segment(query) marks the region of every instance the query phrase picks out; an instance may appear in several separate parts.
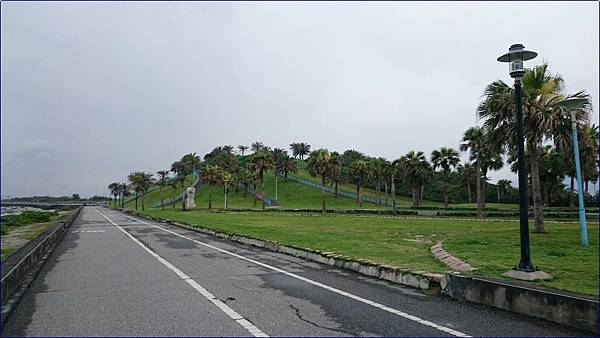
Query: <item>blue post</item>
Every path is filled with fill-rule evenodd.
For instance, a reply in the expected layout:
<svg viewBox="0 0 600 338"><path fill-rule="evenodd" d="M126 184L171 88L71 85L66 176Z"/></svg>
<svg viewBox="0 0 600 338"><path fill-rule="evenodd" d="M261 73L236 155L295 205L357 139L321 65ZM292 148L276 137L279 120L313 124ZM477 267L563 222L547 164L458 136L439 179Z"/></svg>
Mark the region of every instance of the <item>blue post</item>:
<svg viewBox="0 0 600 338"><path fill-rule="evenodd" d="M577 179L578 191L579 216L579 220L581 231L581 242L583 246L588 246L587 226L586 223L585 209L583 197L583 187L581 177L580 165L578 144L577 127L576 123L575 112L571 112L571 116L573 139L573 146L575 161L575 167Z"/></svg>

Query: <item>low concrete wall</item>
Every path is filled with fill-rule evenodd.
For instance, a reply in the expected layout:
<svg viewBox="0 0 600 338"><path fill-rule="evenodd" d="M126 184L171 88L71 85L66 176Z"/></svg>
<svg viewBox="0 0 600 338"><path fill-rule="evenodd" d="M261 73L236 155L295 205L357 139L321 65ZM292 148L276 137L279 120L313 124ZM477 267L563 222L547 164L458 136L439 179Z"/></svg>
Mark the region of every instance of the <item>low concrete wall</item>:
<svg viewBox="0 0 600 338"><path fill-rule="evenodd" d="M441 282L442 293L454 298L487 305L514 312L555 322L565 325L598 333L598 299L568 292L564 292L535 286L523 285L511 282L479 277L450 274L445 274Z"/></svg>
<svg viewBox="0 0 600 338"><path fill-rule="evenodd" d="M80 206L65 219L61 221L28 244L15 252L2 263L2 278L1 282L2 294L2 321L19 298L21 292L26 288L40 268L44 261L53 250L56 244L63 238L64 234L78 215L83 206Z"/></svg>

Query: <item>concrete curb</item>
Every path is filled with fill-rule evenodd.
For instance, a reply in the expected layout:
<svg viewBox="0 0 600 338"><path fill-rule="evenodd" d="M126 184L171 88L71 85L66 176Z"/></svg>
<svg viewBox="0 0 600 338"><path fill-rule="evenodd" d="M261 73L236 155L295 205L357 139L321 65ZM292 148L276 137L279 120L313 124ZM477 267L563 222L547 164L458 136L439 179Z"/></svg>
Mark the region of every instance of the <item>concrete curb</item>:
<svg viewBox="0 0 600 338"><path fill-rule="evenodd" d="M222 231L215 230L199 226L194 226L178 222L157 218L126 209L119 209L129 214L163 223L167 223L178 227L197 232L272 251L286 254L316 262L329 265L356 272L367 276L381 279L398 284L412 287L427 290L433 293L439 293L441 289L440 284L443 274L433 273L425 271L414 271L404 270L396 267L379 264L366 260L358 259L354 259L350 257L308 248L301 248L288 245L284 245L275 241L264 240Z"/></svg>
<svg viewBox="0 0 600 338"><path fill-rule="evenodd" d="M593 297L535 286L525 285L513 282L475 276L468 276L453 274L445 274L442 283L442 293L454 298L487 305L517 313L547 320L568 326L598 333L598 309L599 301Z"/></svg>
<svg viewBox="0 0 600 338"><path fill-rule="evenodd" d="M1 317L3 323L25 291L41 269L46 260L54 250L56 246L62 239L67 230L79 214L83 206L80 206L64 220L57 223L54 227L40 235L38 238L46 236L33 247L27 245L15 252L17 255L20 251L25 250L24 255L20 260L13 265L8 259L2 263L2 278L1 282L2 294L2 312Z"/></svg>

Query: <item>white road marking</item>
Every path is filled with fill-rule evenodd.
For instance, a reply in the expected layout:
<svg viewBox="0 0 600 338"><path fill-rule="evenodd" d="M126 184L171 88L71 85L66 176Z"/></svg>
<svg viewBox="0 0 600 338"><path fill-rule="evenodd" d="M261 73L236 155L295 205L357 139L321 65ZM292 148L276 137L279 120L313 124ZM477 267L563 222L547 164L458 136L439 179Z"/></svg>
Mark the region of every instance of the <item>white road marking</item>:
<svg viewBox="0 0 600 338"><path fill-rule="evenodd" d="M101 233L105 232L105 230L73 230L72 233Z"/></svg>
<svg viewBox="0 0 600 338"><path fill-rule="evenodd" d="M230 307L217 298L211 293L183 272L166 260L151 250L125 230L120 226L114 222L107 216L96 208L97 212L104 217L132 240L140 246L148 253L154 257L163 264L178 275L181 279L185 281L212 303L255 337L270 337L255 326Z"/></svg>
<svg viewBox="0 0 600 338"><path fill-rule="evenodd" d="M306 278L284 270L243 256L188 237L175 232L126 215L121 215L127 218L153 227L210 248L217 251L224 253L249 262L286 275L291 277L322 288L338 294L372 306L407 319L414 321L423 325L431 327L443 332L459 337L470 337L469 335L437 324L421 318L381 304L361 297L335 288L325 284Z"/></svg>

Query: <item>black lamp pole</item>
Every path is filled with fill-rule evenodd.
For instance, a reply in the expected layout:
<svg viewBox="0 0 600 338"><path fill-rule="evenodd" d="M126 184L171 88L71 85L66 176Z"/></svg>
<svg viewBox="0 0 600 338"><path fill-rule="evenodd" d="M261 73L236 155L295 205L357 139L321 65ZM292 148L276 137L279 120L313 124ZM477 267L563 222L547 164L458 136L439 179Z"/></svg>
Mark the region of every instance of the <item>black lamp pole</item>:
<svg viewBox="0 0 600 338"><path fill-rule="evenodd" d="M515 98L516 112L517 134L518 162L518 173L519 197L520 239L521 259L516 269L529 272L534 271L530 256L529 230L528 225L528 175L525 163L524 141L523 130L522 99L522 90L521 81L518 77L515 81Z"/></svg>
<svg viewBox="0 0 600 338"><path fill-rule="evenodd" d="M509 73L515 80L515 106L517 134L518 168L520 231L520 245L521 257L516 269L522 271L533 272L534 268L530 256L530 250L528 220L528 208L529 204L528 195L528 178L525 162L522 104L522 90L521 79L525 72L523 65L524 61L532 59L538 56L536 52L525 50L523 44L514 44L509 48L509 52L499 57L497 61L509 63Z"/></svg>

